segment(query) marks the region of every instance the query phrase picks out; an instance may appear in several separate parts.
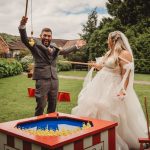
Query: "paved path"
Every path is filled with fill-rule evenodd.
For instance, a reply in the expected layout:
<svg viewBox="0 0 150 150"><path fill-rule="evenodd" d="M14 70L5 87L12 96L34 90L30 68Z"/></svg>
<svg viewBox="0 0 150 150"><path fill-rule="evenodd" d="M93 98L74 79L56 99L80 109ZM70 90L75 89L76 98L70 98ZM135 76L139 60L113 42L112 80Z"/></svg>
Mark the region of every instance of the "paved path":
<svg viewBox="0 0 150 150"><path fill-rule="evenodd" d="M73 76L69 76L59 75L60 78L68 79L72 79L83 80L84 78L85 77ZM148 81L134 81L135 84L150 85L150 82Z"/></svg>
<svg viewBox="0 0 150 150"><path fill-rule="evenodd" d="M68 76L62 75L58 75L59 78L67 79L71 79L84 80L84 77L74 76ZM137 80L133 82L136 84L149 85L150 85L150 82L148 81L137 81ZM28 73L22 73L26 75Z"/></svg>

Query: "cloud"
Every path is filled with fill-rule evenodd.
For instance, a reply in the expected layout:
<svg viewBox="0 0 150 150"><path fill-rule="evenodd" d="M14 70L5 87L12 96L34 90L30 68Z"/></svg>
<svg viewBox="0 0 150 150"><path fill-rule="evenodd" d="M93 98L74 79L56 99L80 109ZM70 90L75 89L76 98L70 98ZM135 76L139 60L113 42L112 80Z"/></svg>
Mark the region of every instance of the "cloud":
<svg viewBox="0 0 150 150"><path fill-rule="evenodd" d="M85 24L87 20L89 12L90 13L96 6L98 9L98 18L100 21L102 17L106 17L109 16L106 9L105 5L107 1L108 0L54 0L32 0L32 13L34 32L34 36L39 36L40 32L43 27L50 27L53 31L53 38L74 39L79 38L78 33L82 33L82 24ZM0 32L3 32L15 35L19 35L18 30L18 26L21 18L24 14L25 8L25 1L19 0L9 1L11 0L0 0ZM29 0L28 17L29 17L27 27L27 31L29 35L30 33L31 27L31 7L30 9L31 4L31 0Z"/></svg>

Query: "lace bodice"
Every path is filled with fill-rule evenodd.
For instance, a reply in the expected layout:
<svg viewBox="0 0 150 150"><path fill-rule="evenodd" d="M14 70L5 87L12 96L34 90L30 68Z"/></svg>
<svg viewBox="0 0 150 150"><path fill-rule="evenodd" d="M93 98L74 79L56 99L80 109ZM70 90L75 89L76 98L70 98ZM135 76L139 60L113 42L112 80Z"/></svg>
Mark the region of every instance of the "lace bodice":
<svg viewBox="0 0 150 150"><path fill-rule="evenodd" d="M120 69L119 63L118 62L118 58L119 58L123 60L123 61L127 63L128 64L126 64L122 67L125 69L129 69L134 70L134 63L133 62L129 62L129 61L123 58L120 57L116 58L118 57L112 56L111 56L106 59L103 57L96 58L96 63L99 64L100 64L106 68L113 69L113 70L116 69Z"/></svg>

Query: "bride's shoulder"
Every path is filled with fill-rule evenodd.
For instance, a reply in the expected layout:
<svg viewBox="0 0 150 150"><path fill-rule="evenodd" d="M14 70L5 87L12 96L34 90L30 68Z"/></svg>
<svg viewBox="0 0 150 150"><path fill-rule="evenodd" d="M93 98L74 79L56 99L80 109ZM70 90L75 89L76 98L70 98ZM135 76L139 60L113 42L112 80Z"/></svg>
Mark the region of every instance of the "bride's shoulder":
<svg viewBox="0 0 150 150"><path fill-rule="evenodd" d="M132 62L132 56L129 51L125 50L121 51L121 53L119 55L119 59L123 60L127 60L128 62Z"/></svg>

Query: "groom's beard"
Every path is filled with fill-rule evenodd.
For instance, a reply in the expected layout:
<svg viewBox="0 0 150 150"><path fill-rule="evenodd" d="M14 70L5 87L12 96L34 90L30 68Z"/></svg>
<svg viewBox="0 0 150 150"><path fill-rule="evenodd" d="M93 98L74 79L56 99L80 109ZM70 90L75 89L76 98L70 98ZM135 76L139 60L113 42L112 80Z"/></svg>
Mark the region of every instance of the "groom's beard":
<svg viewBox="0 0 150 150"><path fill-rule="evenodd" d="M42 44L47 47L49 47L50 43L51 43L51 40L43 39L42 39Z"/></svg>

